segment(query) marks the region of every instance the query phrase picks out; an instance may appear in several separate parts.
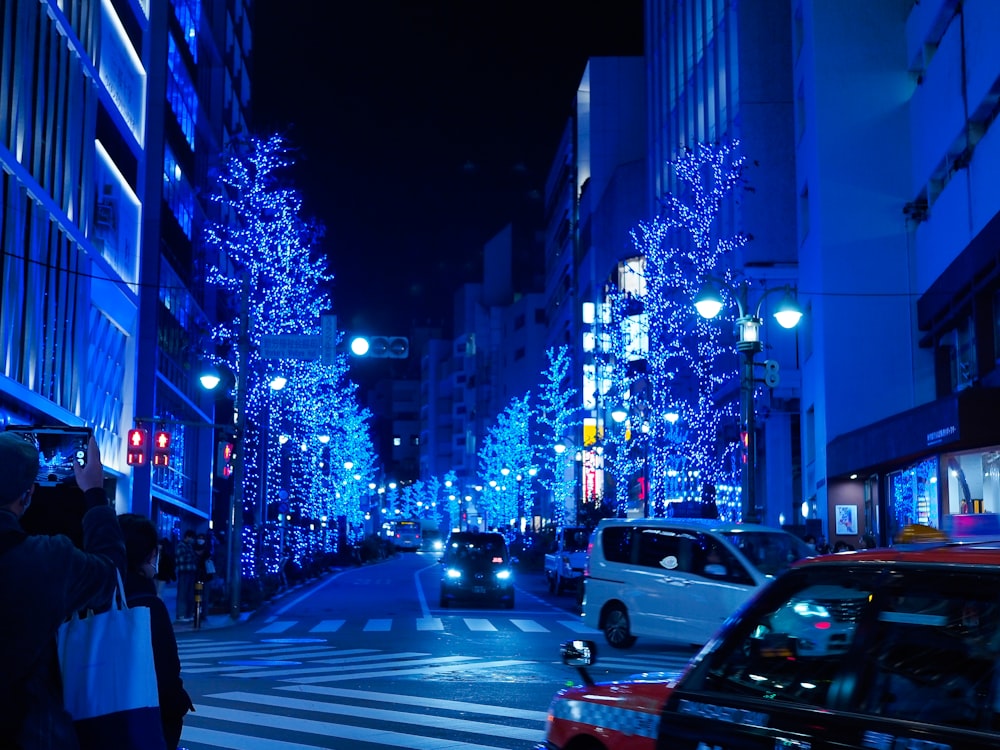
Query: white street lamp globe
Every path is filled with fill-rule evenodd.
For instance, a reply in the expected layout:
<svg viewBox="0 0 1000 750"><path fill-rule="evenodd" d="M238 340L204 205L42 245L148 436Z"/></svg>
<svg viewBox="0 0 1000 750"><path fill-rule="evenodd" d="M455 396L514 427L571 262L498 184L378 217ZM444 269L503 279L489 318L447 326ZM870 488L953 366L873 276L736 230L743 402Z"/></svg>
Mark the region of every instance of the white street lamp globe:
<svg viewBox="0 0 1000 750"><path fill-rule="evenodd" d="M357 356L364 356L370 351L370 343L366 337L356 337L350 341L350 348L353 354Z"/></svg>
<svg viewBox="0 0 1000 750"><path fill-rule="evenodd" d="M213 390L218 386L221 381L221 378L217 372L213 370L210 370L200 375L199 380L203 387L208 390Z"/></svg>
<svg viewBox="0 0 1000 750"><path fill-rule="evenodd" d="M783 328L788 329L794 328L799 322L803 315L802 309L791 295L791 293L786 293L773 315L775 319Z"/></svg>
<svg viewBox="0 0 1000 750"><path fill-rule="evenodd" d="M702 317L710 319L715 318L721 311L724 305L722 298L718 291L710 284L706 284L699 292L694 301L695 308Z"/></svg>

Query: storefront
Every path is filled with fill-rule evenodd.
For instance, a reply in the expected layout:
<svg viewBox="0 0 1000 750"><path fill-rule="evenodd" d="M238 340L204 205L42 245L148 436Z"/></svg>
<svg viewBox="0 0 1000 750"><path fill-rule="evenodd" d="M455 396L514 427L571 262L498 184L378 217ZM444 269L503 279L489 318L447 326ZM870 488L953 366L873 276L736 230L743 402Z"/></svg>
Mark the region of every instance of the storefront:
<svg viewBox="0 0 1000 750"><path fill-rule="evenodd" d="M1000 389L970 388L835 438L827 447L829 517L831 521L830 538L838 539L837 526L857 508L859 538L871 533L879 544L892 544L903 527L915 523L949 531L958 515L1000 514Z"/></svg>

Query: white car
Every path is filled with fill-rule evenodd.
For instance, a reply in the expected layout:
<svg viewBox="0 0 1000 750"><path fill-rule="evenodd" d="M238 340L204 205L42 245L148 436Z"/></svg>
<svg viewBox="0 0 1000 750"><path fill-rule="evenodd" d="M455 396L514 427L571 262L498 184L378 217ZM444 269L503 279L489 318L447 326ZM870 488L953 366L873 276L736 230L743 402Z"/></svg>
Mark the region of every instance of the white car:
<svg viewBox="0 0 1000 750"><path fill-rule="evenodd" d="M701 645L759 588L797 560L815 554L809 546L787 531L763 526L697 519L602 519L592 537L583 604L584 624L602 631L610 646L627 649L640 636Z"/></svg>

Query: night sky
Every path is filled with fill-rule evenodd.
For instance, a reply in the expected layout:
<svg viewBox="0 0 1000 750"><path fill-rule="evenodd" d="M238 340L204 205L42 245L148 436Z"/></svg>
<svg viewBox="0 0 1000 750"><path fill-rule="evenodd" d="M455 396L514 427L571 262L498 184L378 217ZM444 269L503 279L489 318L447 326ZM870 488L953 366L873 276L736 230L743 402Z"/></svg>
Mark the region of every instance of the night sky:
<svg viewBox="0 0 1000 750"><path fill-rule="evenodd" d="M452 292L463 282L481 280L481 246L513 218L541 214L544 183L588 56L642 54L642 0L503 0L372 0L324 2L308 0L256 0L252 80L253 129L257 134L284 133L299 150L293 178L305 201L305 214L319 219L328 229L323 243L335 276L334 307L344 330L406 336L412 324L450 325Z"/></svg>

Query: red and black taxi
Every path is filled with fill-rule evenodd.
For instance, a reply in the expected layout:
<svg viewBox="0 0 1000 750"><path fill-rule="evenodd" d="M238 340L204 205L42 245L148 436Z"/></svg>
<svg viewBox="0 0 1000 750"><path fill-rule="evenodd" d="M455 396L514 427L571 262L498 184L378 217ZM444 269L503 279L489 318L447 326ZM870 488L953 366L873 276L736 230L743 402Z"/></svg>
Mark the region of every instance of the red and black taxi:
<svg viewBox="0 0 1000 750"><path fill-rule="evenodd" d="M732 616L687 667L676 682L636 680L594 685L585 676L596 652L588 640L563 645L563 662L580 667L586 684L557 692L549 711L546 750L746 750L792 748L799 750L866 748L873 750L971 750L1000 747L1000 540L962 542L932 542L810 558L777 579Z"/></svg>

